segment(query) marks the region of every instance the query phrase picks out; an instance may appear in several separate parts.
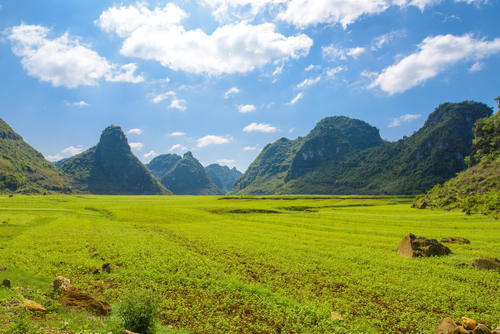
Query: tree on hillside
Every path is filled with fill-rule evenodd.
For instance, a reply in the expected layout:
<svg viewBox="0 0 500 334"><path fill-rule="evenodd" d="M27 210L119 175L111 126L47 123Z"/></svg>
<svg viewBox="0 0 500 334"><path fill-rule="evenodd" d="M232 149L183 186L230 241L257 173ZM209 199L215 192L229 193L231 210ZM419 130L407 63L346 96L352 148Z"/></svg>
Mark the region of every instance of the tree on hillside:
<svg viewBox="0 0 500 334"><path fill-rule="evenodd" d="M496 159L500 154L500 113L498 112L488 118L479 119L476 123L476 126L474 131L475 137L470 158L470 165L474 165L478 163L483 159L492 160ZM500 111L500 96L494 99L497 103L497 107Z"/></svg>

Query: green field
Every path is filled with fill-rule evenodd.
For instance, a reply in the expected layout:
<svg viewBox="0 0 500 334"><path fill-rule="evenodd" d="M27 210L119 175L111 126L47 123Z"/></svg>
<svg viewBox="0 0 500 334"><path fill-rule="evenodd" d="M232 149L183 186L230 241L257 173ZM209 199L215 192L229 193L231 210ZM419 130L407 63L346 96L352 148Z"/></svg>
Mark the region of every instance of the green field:
<svg viewBox="0 0 500 334"><path fill-rule="evenodd" d="M74 285L111 304L114 310L120 305L120 299L126 291L141 289L153 290L160 305L159 332L210 333L429 333L446 315L457 319L465 315L494 328L500 324L500 273L456 266L461 262L469 264L477 257L498 257L500 253L500 220L478 215L468 216L460 212L410 209L412 198L392 197L310 197L304 196L227 198L215 197L155 196L0 196L0 266L8 266L7 271L0 272L0 279L9 278L17 289L0 288L0 333L19 325L21 316L33 331L60 333L104 333L121 328L115 311L107 318L94 317L84 312L65 308L50 296L50 283L55 276L61 275L71 279ZM399 256L395 251L401 239L409 232L430 238L461 236L472 241L469 245L449 245L453 253L447 257L410 259ZM16 303L21 295L39 302L50 310L45 316L24 315ZM93 274L93 269L107 261L118 267L110 273ZM331 311L339 312L345 320L337 321L330 318Z"/></svg>

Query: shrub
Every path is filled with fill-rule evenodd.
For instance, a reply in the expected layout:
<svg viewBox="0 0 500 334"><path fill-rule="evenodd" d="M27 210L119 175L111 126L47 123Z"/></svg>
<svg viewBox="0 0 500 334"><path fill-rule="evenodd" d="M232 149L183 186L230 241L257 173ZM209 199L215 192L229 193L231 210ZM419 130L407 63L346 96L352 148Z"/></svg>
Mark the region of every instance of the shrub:
<svg viewBox="0 0 500 334"><path fill-rule="evenodd" d="M144 334L150 334L155 333L155 324L158 311L157 303L152 293L148 291L143 290L141 291L136 291L127 293L122 300L119 310L119 314L123 322L124 327L128 330Z"/></svg>

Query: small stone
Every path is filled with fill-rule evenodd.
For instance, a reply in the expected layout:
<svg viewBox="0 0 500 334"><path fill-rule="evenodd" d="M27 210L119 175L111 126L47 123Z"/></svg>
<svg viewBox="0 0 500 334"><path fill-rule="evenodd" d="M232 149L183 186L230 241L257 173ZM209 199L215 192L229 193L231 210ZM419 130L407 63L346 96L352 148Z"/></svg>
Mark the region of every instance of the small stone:
<svg viewBox="0 0 500 334"><path fill-rule="evenodd" d="M93 270L93 274L100 274L102 271L101 267L95 267L94 272Z"/></svg>
<svg viewBox="0 0 500 334"><path fill-rule="evenodd" d="M0 271L6 271L7 269L7 267L5 266L1 266L0 269Z"/></svg>
<svg viewBox="0 0 500 334"><path fill-rule="evenodd" d="M454 320L448 317L444 318L442 322L437 326L436 327L434 331L434 334L455 334L459 333L458 331L458 327Z"/></svg>
<svg viewBox="0 0 500 334"><path fill-rule="evenodd" d="M67 291L71 286L70 281L70 280L62 276L57 276L51 284L52 285L55 292L59 293Z"/></svg>
<svg viewBox="0 0 500 334"><path fill-rule="evenodd" d="M500 262L498 259L494 258L479 258L481 259L477 259L472 262L472 266L477 268L480 269L491 270L495 270L500 272Z"/></svg>
<svg viewBox="0 0 500 334"><path fill-rule="evenodd" d="M123 334L139 334L128 330L124 330L120 333Z"/></svg>
<svg viewBox="0 0 500 334"><path fill-rule="evenodd" d="M475 320L466 317L462 317L462 325L465 329L474 330L472 329L476 328L477 324Z"/></svg>
<svg viewBox="0 0 500 334"><path fill-rule="evenodd" d="M488 327L483 324L478 324L476 328L474 329L472 333L475 334L491 334L492 332Z"/></svg>
<svg viewBox="0 0 500 334"><path fill-rule="evenodd" d="M446 238L442 238L440 241L442 243L451 243L466 244L470 244L470 242L468 239L461 237L450 237Z"/></svg>
<svg viewBox="0 0 500 334"><path fill-rule="evenodd" d="M29 300L25 299L22 305L25 308L33 312L37 312L44 313L48 310L41 305L31 300Z"/></svg>
<svg viewBox="0 0 500 334"><path fill-rule="evenodd" d="M331 312L331 318L337 320L343 320L343 319L342 315L336 312Z"/></svg>
<svg viewBox="0 0 500 334"><path fill-rule="evenodd" d="M466 329L462 327L464 326L458 326L455 330L454 334L471 334L472 331Z"/></svg>
<svg viewBox="0 0 500 334"><path fill-rule="evenodd" d="M110 263L106 263L102 265L102 270L108 272L106 273L110 273L112 269L111 265Z"/></svg>
<svg viewBox="0 0 500 334"><path fill-rule="evenodd" d="M9 289L11 288L11 281L8 279L4 279L2 283L2 286Z"/></svg>

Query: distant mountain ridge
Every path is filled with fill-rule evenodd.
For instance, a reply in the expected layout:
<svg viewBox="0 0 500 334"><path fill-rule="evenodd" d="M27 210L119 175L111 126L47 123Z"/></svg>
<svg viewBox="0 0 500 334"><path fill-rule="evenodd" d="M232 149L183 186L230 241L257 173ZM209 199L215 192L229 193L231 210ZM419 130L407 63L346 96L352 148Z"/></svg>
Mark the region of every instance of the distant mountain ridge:
<svg viewBox="0 0 500 334"><path fill-rule="evenodd" d="M218 164L212 164L205 167L207 174L214 182L218 188L222 190L225 193L229 192L232 188L237 179L244 175L234 167L231 169L227 166L222 166Z"/></svg>
<svg viewBox="0 0 500 334"><path fill-rule="evenodd" d="M44 158L42 154L25 142L22 137L18 134L2 119L0 119L0 192L42 193L47 192L71 192L71 187L68 178L62 173L51 163Z"/></svg>
<svg viewBox="0 0 500 334"><path fill-rule="evenodd" d="M216 186L212 179L210 179L201 163L193 156L191 152L186 152L184 156L173 165L160 179L161 183L175 194L182 195L222 195L225 193ZM171 161L172 161L176 158L170 157Z"/></svg>
<svg viewBox="0 0 500 334"><path fill-rule="evenodd" d="M72 176L74 180L74 187L80 191L96 194L120 194L139 195L168 194L171 192L161 185L148 170L132 153L130 147L124 134L120 127L114 126L109 126L102 132L99 143L90 149L63 162L60 168L67 174Z"/></svg>
<svg viewBox="0 0 500 334"><path fill-rule="evenodd" d="M255 194L419 194L453 177L456 173L465 169L464 157L470 154L473 137L473 127L476 120L490 116L492 112L491 108L482 103L467 101L459 103L446 103L441 105L430 114L423 127L411 136L395 142L382 141L377 129L362 121L342 116L328 117L319 122L307 136L291 140L284 138L266 146L246 172L236 183L231 193L240 195Z"/></svg>

